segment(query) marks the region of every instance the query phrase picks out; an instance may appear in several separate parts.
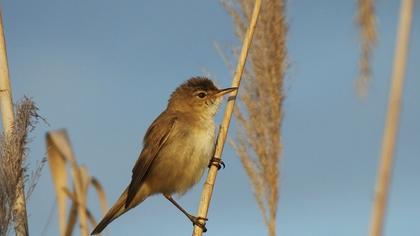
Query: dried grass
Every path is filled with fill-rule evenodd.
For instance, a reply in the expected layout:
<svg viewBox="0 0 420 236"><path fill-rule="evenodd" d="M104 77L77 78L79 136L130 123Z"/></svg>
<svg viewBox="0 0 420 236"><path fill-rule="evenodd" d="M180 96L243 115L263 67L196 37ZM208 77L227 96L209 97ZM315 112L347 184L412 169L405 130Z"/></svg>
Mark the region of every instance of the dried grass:
<svg viewBox="0 0 420 236"><path fill-rule="evenodd" d="M16 107L16 115L15 124L12 128L11 134L5 138L4 133L0 138L0 222L0 235L6 235L10 232L12 224L16 224L18 222L26 222L18 217L24 217L25 216L13 215L14 205L17 199L17 188L19 185L20 179L23 177L25 181L28 180L27 172L27 168L22 168L25 164L27 154L28 134L34 129L36 122L40 117L37 113L37 108L32 100L28 98L24 98ZM28 189L31 191L34 189L42 167L42 165L39 165L32 176Z"/></svg>
<svg viewBox="0 0 420 236"><path fill-rule="evenodd" d="M372 50L377 40L376 21L374 5L374 0L358 0L358 4L357 21L360 28L361 50L362 50L360 59L359 64L359 76L357 82L356 81L358 94L361 97L365 97L367 94L369 83L371 79L371 64Z"/></svg>
<svg viewBox="0 0 420 236"><path fill-rule="evenodd" d="M77 222L79 222L80 234L85 236L89 235L89 222L95 228L96 222L88 207L87 197L89 188L92 186L97 192L103 216L109 209L104 189L98 180L89 174L87 167L78 164L75 156L66 130L62 129L61 130L51 131L46 134L47 156L55 191L58 209L59 235L64 236L71 236ZM68 199L71 204L70 210L68 207Z"/></svg>
<svg viewBox="0 0 420 236"><path fill-rule="evenodd" d="M270 236L276 235L276 218L279 196L279 167L282 148L281 139L281 125L283 114L283 85L284 77L287 66L286 36L287 32L287 26L285 18L285 2L281 0L266 0L263 4L249 56L250 60L245 70L243 84L239 99L240 103L239 107L235 112L238 127L237 140L231 143L240 158L253 186L257 203L261 211ZM242 39L249 21L254 1L250 0L235 0L229 1L225 0L221 2L234 20L237 38Z"/></svg>

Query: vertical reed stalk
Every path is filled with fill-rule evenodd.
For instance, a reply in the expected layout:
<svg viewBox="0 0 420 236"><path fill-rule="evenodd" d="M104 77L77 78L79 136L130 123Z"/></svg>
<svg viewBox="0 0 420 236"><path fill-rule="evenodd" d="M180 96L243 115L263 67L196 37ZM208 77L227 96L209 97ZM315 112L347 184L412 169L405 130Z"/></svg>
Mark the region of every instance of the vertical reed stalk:
<svg viewBox="0 0 420 236"><path fill-rule="evenodd" d="M243 45L241 53L239 57L238 62L232 82L232 87L237 87L239 88L247 57L248 53L252 40L260 10L261 6L261 0L256 0L255 2L251 20L243 42ZM223 119L220 126L215 149L214 157L220 159L223 151L224 144L226 140L227 134L235 103L236 97L238 90L232 92L228 100L225 111ZM202 217L207 217L209 207L216 178L218 170L216 166L211 165L208 172L207 178L204 184L197 216ZM203 232L202 228L195 226L194 227L192 236L201 236Z"/></svg>
<svg viewBox="0 0 420 236"><path fill-rule="evenodd" d="M6 140L12 133L12 130L14 126L14 113L9 75L7 58L5 41L3 27L2 16L0 11L0 108L2 115L2 122L5 136ZM23 177L21 174L16 190L17 198L14 204L14 212L15 232L17 236L24 236L28 235L28 229L26 208Z"/></svg>
<svg viewBox="0 0 420 236"><path fill-rule="evenodd" d="M381 236L383 231L386 204L389 191L393 160L393 156L395 151L395 146L398 129L401 106L401 100L404 82L407 53L408 48L411 22L413 6L413 0L402 0L395 53L394 64L392 76L392 81L388 104L388 111L384 131L379 170L372 217L371 222L370 236Z"/></svg>
<svg viewBox="0 0 420 236"><path fill-rule="evenodd" d="M14 122L14 115L11 90L8 67L6 48L5 43L3 27L2 17L0 14L0 31L1 29L0 36L0 106L2 114L2 122L4 131L7 136L11 133Z"/></svg>

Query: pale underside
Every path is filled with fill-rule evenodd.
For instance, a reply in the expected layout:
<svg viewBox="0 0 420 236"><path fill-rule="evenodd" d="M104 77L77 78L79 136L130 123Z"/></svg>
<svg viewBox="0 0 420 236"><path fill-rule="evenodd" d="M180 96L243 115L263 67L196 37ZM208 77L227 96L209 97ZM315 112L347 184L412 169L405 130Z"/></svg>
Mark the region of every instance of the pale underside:
<svg viewBox="0 0 420 236"><path fill-rule="evenodd" d="M177 116L176 121L165 143L159 151L133 200L132 204L130 204L130 208L138 204L151 195L159 193L167 194L171 195L176 194L182 195L200 180L204 172L208 165L214 150L214 137L215 125L213 119L206 119L198 121L200 125L193 124L190 122L198 122L186 119L182 116Z"/></svg>

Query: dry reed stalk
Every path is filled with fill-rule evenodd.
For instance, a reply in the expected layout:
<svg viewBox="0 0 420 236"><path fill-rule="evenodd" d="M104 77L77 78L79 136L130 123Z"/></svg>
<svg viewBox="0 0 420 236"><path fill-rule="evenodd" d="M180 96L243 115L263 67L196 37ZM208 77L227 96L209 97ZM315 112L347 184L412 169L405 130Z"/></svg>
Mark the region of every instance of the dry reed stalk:
<svg viewBox="0 0 420 236"><path fill-rule="evenodd" d="M282 148L281 139L281 125L283 114L283 85L284 77L287 66L287 57L286 42L287 26L285 18L285 4L283 0L266 0L261 10L259 21L255 34L252 48L250 52L250 62L247 66L244 73L245 79L243 89L239 98L240 104L235 112L238 129L236 143L230 142L239 156L254 189L254 194L270 236L276 235L276 217L279 195L279 167ZM241 39L244 35L244 27L250 19L250 8L252 4L251 0L224 1L225 7L234 20L237 36Z"/></svg>
<svg viewBox="0 0 420 236"><path fill-rule="evenodd" d="M92 183L98 195L103 214L107 213L108 207L104 190L98 180L90 176L86 167L79 166L73 153L67 133L65 130L56 130L58 131L48 132L46 136L47 150L47 155L52 177L54 183L58 207L60 231L60 235L67 236L72 234L77 218L79 218L80 231L82 235L88 235L89 233L88 223L96 222L87 207L87 197L88 189ZM71 166L71 173L74 187L74 191L70 192L68 184L68 178L67 165ZM68 217L66 216L67 206L67 200L68 196L72 201L72 205Z"/></svg>
<svg viewBox="0 0 420 236"><path fill-rule="evenodd" d="M4 33L3 26L2 15L0 11L0 80L0 108L2 115L3 127L6 139L8 138L13 131L12 131L14 124L14 115L12 99L12 95L9 77L7 57ZM23 176L19 176L19 180L16 186L17 196L14 202L15 231L17 236L24 236L28 235L28 228L26 207ZM22 172L22 167L16 171ZM17 156L18 159L23 157Z"/></svg>
<svg viewBox="0 0 420 236"><path fill-rule="evenodd" d="M77 219L78 205L73 201L72 200L72 204L70 209L66 227L64 236L70 236L74 233L73 232Z"/></svg>
<svg viewBox="0 0 420 236"><path fill-rule="evenodd" d="M358 8L357 21L359 25L360 29L361 43L361 55L359 63L359 76L357 82L356 81L358 95L361 97L366 97L369 84L371 77L371 60L372 48L374 47L377 40L376 21L374 7L374 0L358 0Z"/></svg>
<svg viewBox="0 0 420 236"><path fill-rule="evenodd" d="M391 85L388 104L388 110L384 130L380 163L376 188L375 197L371 221L370 236L381 236L383 229L386 205L388 196L391 177L393 161L393 157L395 150L395 146L398 130L404 81L405 77L405 71L411 23L413 4L413 0L403 0L401 3L400 16L397 37Z"/></svg>
<svg viewBox="0 0 420 236"><path fill-rule="evenodd" d="M58 213L60 235L65 235L66 225L66 214L67 204L65 191L60 191L66 187L67 187L67 173L65 151L59 150L54 143L50 133L46 133L47 153L48 162L50 169L52 180L55 187L56 199L57 199Z"/></svg>
<svg viewBox="0 0 420 236"><path fill-rule="evenodd" d="M249 26L243 41L243 46L232 82L232 87L237 87L239 88L247 57L255 29L261 6L261 0L256 0L254 6ZM219 128L215 150L214 158L221 159L221 156L226 138L235 103L237 92L236 90L231 92L225 110L224 116ZM206 218L207 216L210 203L218 170L217 166L211 165L205 182L203 188L198 211L197 216ZM192 236L201 236L203 232L203 228L194 225Z"/></svg>
<svg viewBox="0 0 420 236"><path fill-rule="evenodd" d="M79 203L76 203L78 207L78 213L80 230L80 234L83 236L89 236L88 220L88 216L85 210L87 193L87 188L85 171L77 166L74 162L72 170L72 175L74 182L74 188L75 196L78 202Z"/></svg>
<svg viewBox="0 0 420 236"><path fill-rule="evenodd" d="M24 181L26 169L21 168L25 163L27 152L28 134L34 129L34 118L38 119L37 109L33 102L30 99L26 98L16 106L16 119L7 136L4 133L0 138L0 221L0 235L6 235L10 230L10 226L13 222L15 225L15 230L16 234L22 234L21 230L17 232L22 221L23 223L26 219L21 219L22 215L16 214L15 209L15 204L18 198L19 193L16 189L20 182ZM32 181L31 185L28 189L33 189L36 183Z"/></svg>
<svg viewBox="0 0 420 236"><path fill-rule="evenodd" d="M96 226L97 224L96 220L94 218L92 213L87 209L86 205L81 204L77 199L77 198L69 189L65 188L64 191L66 194L72 201L77 207L82 207L86 213L87 216L91 225Z"/></svg>

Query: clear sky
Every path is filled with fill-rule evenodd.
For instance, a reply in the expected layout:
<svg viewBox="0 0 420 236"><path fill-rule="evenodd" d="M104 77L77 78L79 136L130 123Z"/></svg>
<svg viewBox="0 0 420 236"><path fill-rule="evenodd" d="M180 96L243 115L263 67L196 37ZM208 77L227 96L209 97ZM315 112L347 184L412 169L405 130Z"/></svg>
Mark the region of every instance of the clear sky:
<svg viewBox="0 0 420 236"><path fill-rule="evenodd" d="M44 132L60 128L67 128L79 162L87 166L91 174L99 178L105 187L109 202L113 203L130 180L132 167L141 148L141 140L149 124L165 107L170 92L180 83L194 75L210 74L220 86L230 86L231 75L213 46L214 42L229 46L237 44L231 20L218 1L204 1L188 0L176 1L46 0L30 1L2 0L2 7L13 91L15 101L25 95L33 98L51 126L39 124L32 138L29 157L31 166L45 156ZM281 187L277 229L280 236L351 236L367 234L387 102L399 7L399 1L377 1L379 41L374 54L374 79L366 101L356 98L355 85L359 53L358 30L355 23L356 0L331 1L291 0L287 2L287 18L290 28L288 39L290 67L287 73L285 111L283 130L284 149L281 166ZM420 66L420 13L420 8L417 3L413 21L402 116L388 214L386 220L386 236L420 236L420 105ZM245 174L235 153L227 146L224 153L227 168L219 173L209 214L208 235L265 235L266 231ZM150 199L108 226L108 235L191 235L191 224L168 202L159 196ZM30 235L58 235L58 223L54 206L54 193L47 165L28 204ZM200 184L179 200L191 212L196 213L201 188ZM99 209L92 191L88 200L98 219ZM47 229L42 231L52 213Z"/></svg>

